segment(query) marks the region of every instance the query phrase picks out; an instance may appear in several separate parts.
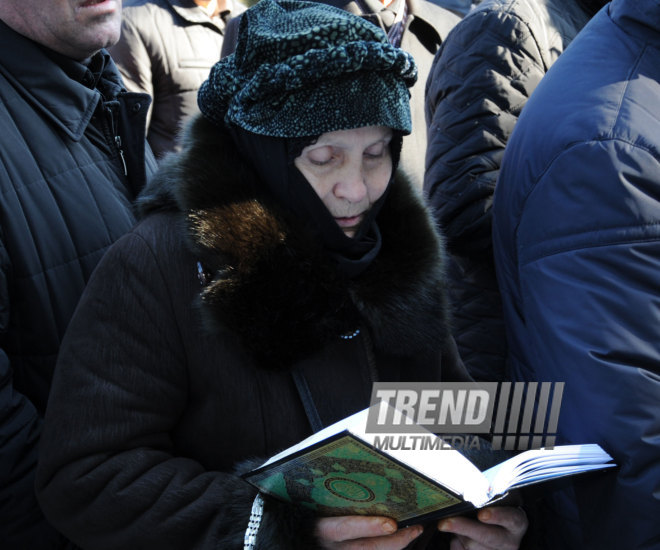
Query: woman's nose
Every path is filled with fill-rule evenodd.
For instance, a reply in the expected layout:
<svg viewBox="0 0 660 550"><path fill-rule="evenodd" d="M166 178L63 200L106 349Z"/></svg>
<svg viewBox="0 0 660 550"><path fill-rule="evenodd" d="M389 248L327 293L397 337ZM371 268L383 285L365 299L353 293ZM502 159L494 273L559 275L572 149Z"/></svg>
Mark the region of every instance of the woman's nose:
<svg viewBox="0 0 660 550"><path fill-rule="evenodd" d="M361 166L350 165L346 167L341 173L334 187L334 193L336 197L346 200L352 203L357 203L363 201L367 194L367 183Z"/></svg>

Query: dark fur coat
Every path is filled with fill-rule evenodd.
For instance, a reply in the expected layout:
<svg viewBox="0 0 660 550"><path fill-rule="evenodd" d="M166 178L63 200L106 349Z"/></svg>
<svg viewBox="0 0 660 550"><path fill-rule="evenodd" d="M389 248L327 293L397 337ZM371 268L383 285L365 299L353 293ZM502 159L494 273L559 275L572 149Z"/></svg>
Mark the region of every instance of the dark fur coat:
<svg viewBox="0 0 660 550"><path fill-rule="evenodd" d="M51 521L81 548L240 549L255 490L233 473L251 457L268 457L311 434L311 424L291 373L293 369L305 379L321 423L325 426L369 405L373 381L429 381L466 379L447 333L442 246L417 195L397 180L378 219L383 241L380 255L357 279L345 281L309 234L261 192L254 173L241 162L231 142L200 117L190 127L183 153L165 160L159 173L140 200L144 220L107 253L88 286L65 339L50 401L37 486L41 505ZM314 522L307 511L268 500L257 549L315 549ZM340 338L358 328L361 332L353 338ZM197 263L204 267L199 285Z"/></svg>
<svg viewBox="0 0 660 550"><path fill-rule="evenodd" d="M188 133L183 155L170 157L139 201L143 214L158 208L175 207L185 213L191 247L210 276L210 283L202 293L202 311L209 325L230 325L246 342L250 342L257 357L268 358L270 363L285 366L318 349L330 339L366 324L376 348L392 355L405 356L438 349L438 343L447 339L449 318L445 285L444 260L442 242L418 196L405 181L396 180L378 219L383 242L381 253L363 275L348 283L337 270L316 240L262 190L253 171L243 163L231 139L200 116L193 123Z"/></svg>

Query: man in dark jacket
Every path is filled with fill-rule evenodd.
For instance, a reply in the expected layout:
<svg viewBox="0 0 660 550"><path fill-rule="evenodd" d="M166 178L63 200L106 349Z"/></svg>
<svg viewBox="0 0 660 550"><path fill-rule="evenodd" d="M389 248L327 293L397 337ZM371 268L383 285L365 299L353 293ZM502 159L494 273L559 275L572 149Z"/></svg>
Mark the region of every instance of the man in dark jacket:
<svg viewBox="0 0 660 550"><path fill-rule="evenodd" d="M73 0L47 3L19 0L5 0L0 3L0 232L0 545L4 549L36 549L61 547L63 539L44 521L33 493L34 476L41 425L60 341L88 278L106 248L134 225L131 202L156 164L149 151L149 167L145 166L144 124L149 97L124 93L119 75L103 48L118 39L121 5L107 3L88 6Z"/></svg>
<svg viewBox="0 0 660 550"><path fill-rule="evenodd" d="M579 31L607 0L486 0L456 25L436 56L426 86L426 116L429 127L424 190L438 223L446 237L450 260L450 290L454 314L454 333L461 355L472 375L478 380L503 380L506 351L505 335L491 245L491 204L504 148L523 107L538 83Z"/></svg>
<svg viewBox="0 0 660 550"><path fill-rule="evenodd" d="M656 0L614 0L589 22L544 78L523 110L504 155L493 207L493 242L509 342L508 366L516 380L564 381L565 388L558 428L563 443L597 442L616 459L620 471L574 481L572 494L563 490L553 501L547 527L547 548L660 549L660 217L660 2Z"/></svg>

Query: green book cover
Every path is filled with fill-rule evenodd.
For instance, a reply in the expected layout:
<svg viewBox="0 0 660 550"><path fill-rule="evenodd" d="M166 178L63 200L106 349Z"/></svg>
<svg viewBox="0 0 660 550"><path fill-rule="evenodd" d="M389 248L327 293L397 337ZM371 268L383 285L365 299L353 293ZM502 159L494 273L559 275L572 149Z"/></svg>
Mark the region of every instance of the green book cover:
<svg viewBox="0 0 660 550"><path fill-rule="evenodd" d="M396 519L399 523L461 504L461 499L362 442L345 431L315 447L308 449L300 455L249 473L245 478L265 493L285 501L294 502L314 510L321 516L364 515L384 515Z"/></svg>

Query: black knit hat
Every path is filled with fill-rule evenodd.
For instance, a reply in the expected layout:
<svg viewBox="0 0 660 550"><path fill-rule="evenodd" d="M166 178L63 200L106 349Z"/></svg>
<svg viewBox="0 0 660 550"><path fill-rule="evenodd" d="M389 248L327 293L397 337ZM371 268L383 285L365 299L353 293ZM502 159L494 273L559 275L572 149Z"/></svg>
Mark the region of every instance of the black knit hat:
<svg viewBox="0 0 660 550"><path fill-rule="evenodd" d="M234 125L251 132L268 136L288 138L319 135L326 132L379 125L410 134L411 128L408 87L413 85L417 77L416 65L410 55L390 45L384 32L373 24L343 10L319 3L291 0L262 0L242 15L235 53L219 61L212 69L208 79L200 88L197 101L202 114L218 125Z"/></svg>

